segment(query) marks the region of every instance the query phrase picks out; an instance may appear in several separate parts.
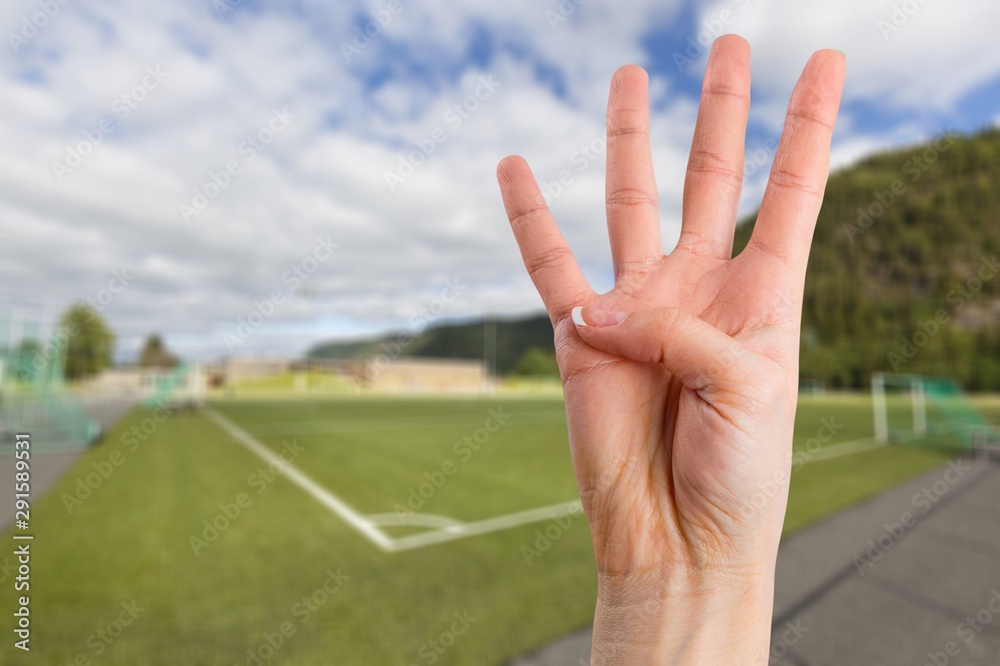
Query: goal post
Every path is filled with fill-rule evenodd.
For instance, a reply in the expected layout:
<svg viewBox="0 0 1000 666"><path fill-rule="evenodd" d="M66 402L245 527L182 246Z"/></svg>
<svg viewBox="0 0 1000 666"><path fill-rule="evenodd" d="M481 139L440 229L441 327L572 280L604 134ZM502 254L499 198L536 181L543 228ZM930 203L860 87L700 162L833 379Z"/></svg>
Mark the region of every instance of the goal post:
<svg viewBox="0 0 1000 666"><path fill-rule="evenodd" d="M937 448L957 448L973 450L986 432L992 432L992 428L980 412L969 401L958 384L951 378L879 372L872 375L872 399L875 440L885 443L900 443Z"/></svg>
<svg viewBox="0 0 1000 666"><path fill-rule="evenodd" d="M901 434L901 428L890 429L890 411L887 399L887 392L893 395L903 394L908 397L911 426L910 432L913 436L920 437L927 434L926 392L924 386L924 378L917 375L894 374L878 372L873 374L871 382L875 437L876 441L888 442ZM893 419L893 424L898 426L897 419Z"/></svg>
<svg viewBox="0 0 1000 666"><path fill-rule="evenodd" d="M825 395L825 386L822 380L816 378L804 377L800 377L798 391L799 395L821 396Z"/></svg>
<svg viewBox="0 0 1000 666"><path fill-rule="evenodd" d="M157 374L153 376L153 389L146 397L143 403L144 407L149 410L168 405L199 406L204 402L204 376L201 364L180 362L167 374Z"/></svg>
<svg viewBox="0 0 1000 666"><path fill-rule="evenodd" d="M885 443L889 442L888 424L885 393L885 373L874 373L871 381L872 389L872 395L873 415L875 439L879 442Z"/></svg>

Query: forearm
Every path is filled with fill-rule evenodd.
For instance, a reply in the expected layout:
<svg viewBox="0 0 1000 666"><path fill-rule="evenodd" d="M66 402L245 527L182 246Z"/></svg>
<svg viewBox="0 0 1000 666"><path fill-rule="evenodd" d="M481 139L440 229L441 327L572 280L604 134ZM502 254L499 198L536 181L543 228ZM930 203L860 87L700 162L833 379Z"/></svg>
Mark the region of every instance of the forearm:
<svg viewBox="0 0 1000 666"><path fill-rule="evenodd" d="M718 576L709 581L673 582L662 580L615 580L604 577L600 580L594 630L592 664L668 664L672 665L703 664L767 664L773 599L774 578L773 571L769 574Z"/></svg>

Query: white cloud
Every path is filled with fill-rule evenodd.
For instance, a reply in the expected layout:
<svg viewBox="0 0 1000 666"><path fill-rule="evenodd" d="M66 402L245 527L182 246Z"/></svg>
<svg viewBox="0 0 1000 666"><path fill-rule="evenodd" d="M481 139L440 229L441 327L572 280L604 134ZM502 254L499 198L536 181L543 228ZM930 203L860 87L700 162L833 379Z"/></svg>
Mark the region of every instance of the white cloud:
<svg viewBox="0 0 1000 666"><path fill-rule="evenodd" d="M469 285L447 315L528 312L540 307L509 232L495 181L495 164L508 153L525 154L540 181L556 179L580 146L602 136L609 78L617 66L646 59L640 38L653 26L677 18L678 2L585 3L553 29L544 13L557 2L462 3L431 1L410 4L348 64L339 45L352 37L355 16L381 4L305 2L301 13L239 7L219 21L205 1L158 4L110 1L67 5L27 46L0 59L0 234L0 302L53 302L56 309L100 292L114 269L129 268L136 280L104 310L127 352L135 353L142 337L157 330L181 353L212 357L227 352L222 336L274 289L289 289L282 275L309 255L317 237L328 235L341 246L309 279L309 293L290 297L240 351L295 353L313 340L400 325L451 276ZM970 15L963 7L946 19L928 5L885 47L877 30L848 47L855 98L890 98L893 105L911 106L934 89L933 104L943 107L1000 68L988 53L956 74L988 23L981 15L973 30L929 55L916 48L934 22L957 26ZM778 116L806 52L818 44L847 44L852 29L874 20L876 10L830 3L822 21L796 3L762 0L750 6L735 29L747 35L754 46L756 115L760 120ZM679 230L680 195L696 105L662 76L654 79L653 135L665 244L672 245ZM608 288L608 251L603 216L603 155L582 169L551 208L597 288ZM448 137L416 172L391 192L384 176L438 126ZM208 208L185 224L177 210L233 159L241 169ZM52 170L104 117L115 120L115 129L61 182ZM475 91L480 76L493 76L502 85L456 128L443 115ZM834 164L843 164L897 139L849 132L836 147ZM141 83L151 65L170 74L122 119L115 114L113 101ZM295 118L250 160L241 147L285 107ZM25 0L0 9L0 24L15 31L38 4ZM496 53L488 69L472 64L468 55L487 34ZM750 207L762 181L751 182L745 200ZM390 77L373 88L371 76Z"/></svg>
<svg viewBox="0 0 1000 666"><path fill-rule="evenodd" d="M985 48L995 36L995 26L1000 19L1000 5L990 2L947 3L922 1L823 0L807 3L790 0L728 0L705 6L701 14L703 19L715 16L725 7L750 3L728 28L748 38L753 48L755 86L768 93L780 93L786 98L806 58L817 48L836 48L847 52L848 74L845 99L866 101L899 108L928 108L947 110L972 89L995 78L1000 70L1000 50ZM879 24L893 26L884 36Z"/></svg>

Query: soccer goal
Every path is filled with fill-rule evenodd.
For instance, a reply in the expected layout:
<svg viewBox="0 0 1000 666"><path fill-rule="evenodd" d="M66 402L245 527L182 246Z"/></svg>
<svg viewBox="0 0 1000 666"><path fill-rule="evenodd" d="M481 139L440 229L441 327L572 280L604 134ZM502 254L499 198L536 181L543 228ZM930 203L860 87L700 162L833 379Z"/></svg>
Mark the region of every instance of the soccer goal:
<svg viewBox="0 0 1000 666"><path fill-rule="evenodd" d="M995 445L997 438L996 432L977 409L971 404L958 384L953 379L907 374L875 373L872 377L872 401L876 441L881 442L935 448L977 450Z"/></svg>
<svg viewBox="0 0 1000 666"><path fill-rule="evenodd" d="M87 416L76 397L63 382L66 347L66 333L54 331L41 320L20 309L0 312L0 429L0 455L13 454L14 435L18 433L31 434L33 441L32 450L40 453L84 449L100 436L100 426Z"/></svg>
<svg viewBox="0 0 1000 666"><path fill-rule="evenodd" d="M821 396L825 395L825 386L822 380L814 378L800 377L798 391L799 395Z"/></svg>
<svg viewBox="0 0 1000 666"><path fill-rule="evenodd" d="M159 408L176 409L201 407L204 403L206 388L206 378L203 365L195 363L180 363L168 373L162 374L155 374L150 375L151 390L143 402L144 407L148 410Z"/></svg>

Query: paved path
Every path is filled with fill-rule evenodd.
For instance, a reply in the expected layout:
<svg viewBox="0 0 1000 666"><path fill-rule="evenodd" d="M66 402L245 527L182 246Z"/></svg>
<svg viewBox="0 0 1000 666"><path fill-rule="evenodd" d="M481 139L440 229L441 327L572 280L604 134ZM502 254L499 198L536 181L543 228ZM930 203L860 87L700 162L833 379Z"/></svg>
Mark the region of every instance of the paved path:
<svg viewBox="0 0 1000 666"><path fill-rule="evenodd" d="M83 452L77 451L33 456L31 460L31 494L35 501L66 472ZM135 400L124 397L114 397L110 398L87 396L81 400L81 405L86 413L101 425L102 430L106 432L135 405ZM0 531L6 530L12 523L14 516L14 490L15 459L11 456L0 456Z"/></svg>
<svg viewBox="0 0 1000 666"><path fill-rule="evenodd" d="M770 664L798 666L939 666L1000 664L1000 464L964 461L944 466L797 533L783 541L779 550ZM589 629L565 638L544 649L514 662L514 666L578 666L589 663Z"/></svg>

